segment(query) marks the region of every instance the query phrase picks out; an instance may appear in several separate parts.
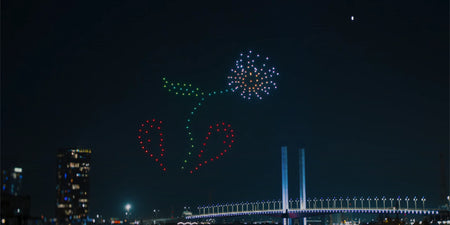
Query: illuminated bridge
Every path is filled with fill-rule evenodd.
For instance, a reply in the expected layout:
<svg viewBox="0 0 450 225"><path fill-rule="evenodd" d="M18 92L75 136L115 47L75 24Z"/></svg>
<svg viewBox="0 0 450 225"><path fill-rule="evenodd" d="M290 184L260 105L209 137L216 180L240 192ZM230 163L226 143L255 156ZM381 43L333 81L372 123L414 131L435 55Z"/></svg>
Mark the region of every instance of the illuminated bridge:
<svg viewBox="0 0 450 225"><path fill-rule="evenodd" d="M423 197L419 200L423 203L418 207L419 198L415 197L411 199L407 197L403 199L399 198L388 198L383 197L379 199L376 197L372 199L370 198L345 198L324 198L308 200L308 207L301 209L300 200L289 200L289 210L282 210L282 201L271 201L251 202L228 204L219 204L197 207L199 213L185 218L188 219L200 219L222 217L242 216L261 215L274 216L288 218L296 218L307 217L325 214L344 213L386 214L404 214L427 215L438 215L439 211L424 208L426 199ZM404 208L394 206L400 206L404 203ZM411 208L409 203L414 203Z"/></svg>
<svg viewBox="0 0 450 225"><path fill-rule="evenodd" d="M426 209L425 207L426 197L415 197L411 198L407 197L387 198L384 196L380 198L376 197L359 198L355 197L314 198L310 199L306 199L305 158L305 153L304 149L300 149L299 154L300 194L298 199L294 200L288 198L288 166L287 147L281 147L281 154L282 186L282 196L281 200L276 201L246 202L230 204L219 204L197 207L198 212L185 218L190 220L223 217L260 215L283 217L283 224L287 225L292 223L292 218L303 218L303 224L306 224L306 217L328 214L343 213L383 214L399 214L422 215L436 215L440 214L438 210Z"/></svg>

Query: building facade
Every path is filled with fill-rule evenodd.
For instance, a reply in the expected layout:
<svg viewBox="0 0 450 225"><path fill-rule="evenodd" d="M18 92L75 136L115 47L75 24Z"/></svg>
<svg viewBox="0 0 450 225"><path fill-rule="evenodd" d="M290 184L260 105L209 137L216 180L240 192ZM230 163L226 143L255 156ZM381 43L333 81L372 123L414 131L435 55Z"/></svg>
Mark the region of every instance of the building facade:
<svg viewBox="0 0 450 225"><path fill-rule="evenodd" d="M56 217L59 224L76 224L85 222L88 214L89 196L89 177L91 154L91 149L66 148L58 150L57 157L57 165L56 208Z"/></svg>
<svg viewBox="0 0 450 225"><path fill-rule="evenodd" d="M30 218L30 196L23 195L22 188L23 178L22 171L22 167L14 167L7 170L2 170L1 177L2 185L0 200L1 198L1 211L0 215L2 224L7 225L18 225L25 224Z"/></svg>
<svg viewBox="0 0 450 225"><path fill-rule="evenodd" d="M9 170L2 170L2 192L6 193L10 195L17 196L22 195L22 179L23 177L22 172L22 168L20 167L14 167L13 169Z"/></svg>

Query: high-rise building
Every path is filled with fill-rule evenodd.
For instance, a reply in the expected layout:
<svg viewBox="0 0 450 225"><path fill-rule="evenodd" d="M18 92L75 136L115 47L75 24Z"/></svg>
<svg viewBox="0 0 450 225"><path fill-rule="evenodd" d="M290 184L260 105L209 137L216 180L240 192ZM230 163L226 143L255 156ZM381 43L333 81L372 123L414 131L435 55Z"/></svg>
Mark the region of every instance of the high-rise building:
<svg viewBox="0 0 450 225"><path fill-rule="evenodd" d="M18 167L15 167L11 170L2 170L2 193L6 193L10 195L17 196L22 195L22 179L23 177L22 172L22 168Z"/></svg>
<svg viewBox="0 0 450 225"><path fill-rule="evenodd" d="M1 209L0 216L2 220L2 224L13 225L27 224L27 219L30 218L30 196L23 195L22 190L22 183L23 177L22 172L22 168L18 167L13 167L12 169L2 170L1 177L2 184L1 195Z"/></svg>
<svg viewBox="0 0 450 225"><path fill-rule="evenodd" d="M58 150L57 157L57 165L56 208L56 214L59 224L74 224L82 222L87 218L89 201L89 175L90 167L91 149L66 148Z"/></svg>

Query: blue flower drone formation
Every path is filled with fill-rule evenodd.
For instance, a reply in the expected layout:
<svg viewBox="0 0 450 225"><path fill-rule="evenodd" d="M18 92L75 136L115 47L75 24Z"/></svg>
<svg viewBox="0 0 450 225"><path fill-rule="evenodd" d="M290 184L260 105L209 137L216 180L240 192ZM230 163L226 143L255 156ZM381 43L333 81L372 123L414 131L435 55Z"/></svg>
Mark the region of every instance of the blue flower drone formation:
<svg viewBox="0 0 450 225"><path fill-rule="evenodd" d="M240 58L236 61L235 68L231 68L232 75L228 76L229 83L228 84L231 88L231 92L238 92L245 99L250 99L254 98L258 99L262 99L264 95L269 95L271 91L277 89L277 84L272 80L279 75L274 66L273 68L268 65L269 57L264 58L257 54L252 53L250 50L247 54L240 54Z"/></svg>

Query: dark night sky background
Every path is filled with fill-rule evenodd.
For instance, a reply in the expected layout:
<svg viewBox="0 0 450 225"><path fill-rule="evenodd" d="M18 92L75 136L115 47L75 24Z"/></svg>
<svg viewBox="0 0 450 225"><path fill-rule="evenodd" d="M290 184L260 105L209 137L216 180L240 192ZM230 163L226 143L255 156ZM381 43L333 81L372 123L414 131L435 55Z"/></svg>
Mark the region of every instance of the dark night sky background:
<svg viewBox="0 0 450 225"><path fill-rule="evenodd" d="M56 152L59 147L92 147L92 168L90 176L90 215L119 216L126 202L130 202L136 215L148 218L154 208L160 209L165 217L172 209L178 214L181 207L216 202L271 200L281 198L280 147L286 144L290 151L290 195L298 198L298 180L297 149L305 146L307 157L307 196L316 196L427 196L427 205L438 206L441 189L440 154L444 154L444 165L448 174L449 130L449 102L448 1L299 1L295 3L211 1L207 3L146 1L41 1L3 0L2 4L1 161L3 168L18 165L24 168L24 193L31 195L32 214L54 216L56 176ZM155 117L164 121L168 154L173 153L170 161L172 170L180 164L181 158L173 155L186 151L187 144L184 132L184 122L195 101L186 97L172 95L162 88L161 77L180 82L189 82L208 91L226 88L226 78L240 52L253 50L269 57L280 73L279 89L261 101L246 101L233 94L211 98L195 119L195 134L202 137L208 124L222 120L232 123L238 132L235 146L225 159L209 166L193 177L172 171L165 175L137 148L137 128L138 122Z"/></svg>

